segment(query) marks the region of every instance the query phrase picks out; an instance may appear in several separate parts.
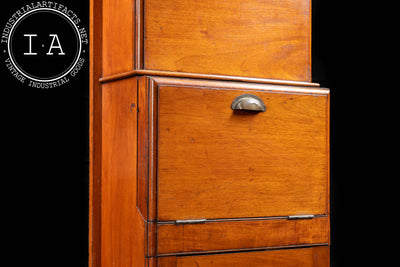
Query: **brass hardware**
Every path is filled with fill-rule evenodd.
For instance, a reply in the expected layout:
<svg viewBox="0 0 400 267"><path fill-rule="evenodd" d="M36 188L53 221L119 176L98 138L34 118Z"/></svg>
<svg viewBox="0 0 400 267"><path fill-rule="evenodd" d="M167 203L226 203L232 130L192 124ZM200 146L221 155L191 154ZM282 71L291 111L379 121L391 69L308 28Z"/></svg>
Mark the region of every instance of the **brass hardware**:
<svg viewBox="0 0 400 267"><path fill-rule="evenodd" d="M244 94L239 96L234 99L230 107L234 110L254 111L257 112L264 112L266 111L266 107L262 100L258 97L254 95L250 94Z"/></svg>
<svg viewBox="0 0 400 267"><path fill-rule="evenodd" d="M177 220L176 219L175 224L192 224L205 223L206 221L206 219L194 219L190 220Z"/></svg>

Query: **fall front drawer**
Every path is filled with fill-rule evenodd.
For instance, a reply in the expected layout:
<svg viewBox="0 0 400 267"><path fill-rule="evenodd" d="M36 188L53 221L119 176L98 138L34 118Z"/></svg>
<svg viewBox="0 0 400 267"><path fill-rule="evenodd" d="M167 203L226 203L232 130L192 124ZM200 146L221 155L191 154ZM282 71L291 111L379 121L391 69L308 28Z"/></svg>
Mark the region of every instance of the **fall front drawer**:
<svg viewBox="0 0 400 267"><path fill-rule="evenodd" d="M153 195L155 212L153 218L159 221L168 221L193 219L242 218L299 215L304 214L319 215L328 213L328 91L324 89L311 89L296 87L190 80L180 79L156 78L149 82L153 84L148 94L150 101L150 135L152 176L149 190ZM232 110L231 104L237 97L248 94L256 96L265 104L266 110L262 112Z"/></svg>
<svg viewBox="0 0 400 267"><path fill-rule="evenodd" d="M329 91L325 89L289 86L165 78L148 78L139 85L138 150L139 163L138 176L138 206L144 217L151 221L149 228L152 235L149 240L154 246L150 256L182 253L205 252L266 247L319 244L329 244L328 127ZM150 108L142 109L146 104Z"/></svg>

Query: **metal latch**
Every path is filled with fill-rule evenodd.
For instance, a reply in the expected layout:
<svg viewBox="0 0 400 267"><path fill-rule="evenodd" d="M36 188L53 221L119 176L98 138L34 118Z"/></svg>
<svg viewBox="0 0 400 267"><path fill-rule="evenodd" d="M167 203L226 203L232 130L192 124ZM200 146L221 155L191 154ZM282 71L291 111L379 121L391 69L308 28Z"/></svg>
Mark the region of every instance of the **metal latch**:
<svg viewBox="0 0 400 267"><path fill-rule="evenodd" d="M194 224L205 223L206 221L206 219L193 219L189 220L177 220L176 219L175 224Z"/></svg>
<svg viewBox="0 0 400 267"><path fill-rule="evenodd" d="M291 220L304 219L313 219L314 217L314 215L291 215L290 217L289 215L287 219Z"/></svg>

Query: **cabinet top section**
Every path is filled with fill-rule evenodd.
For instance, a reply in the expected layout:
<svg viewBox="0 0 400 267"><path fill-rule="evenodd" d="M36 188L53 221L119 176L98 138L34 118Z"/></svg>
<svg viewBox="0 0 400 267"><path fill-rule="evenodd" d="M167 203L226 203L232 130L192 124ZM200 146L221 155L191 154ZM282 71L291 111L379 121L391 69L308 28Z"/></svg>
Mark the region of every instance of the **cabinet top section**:
<svg viewBox="0 0 400 267"><path fill-rule="evenodd" d="M103 78L135 70L148 70L195 74L253 78L305 82L311 82L311 0L205 0L201 1L195 0L106 0L98 1L92 0L92 26L94 33L92 40L94 49L101 49L101 59L93 58L101 61Z"/></svg>

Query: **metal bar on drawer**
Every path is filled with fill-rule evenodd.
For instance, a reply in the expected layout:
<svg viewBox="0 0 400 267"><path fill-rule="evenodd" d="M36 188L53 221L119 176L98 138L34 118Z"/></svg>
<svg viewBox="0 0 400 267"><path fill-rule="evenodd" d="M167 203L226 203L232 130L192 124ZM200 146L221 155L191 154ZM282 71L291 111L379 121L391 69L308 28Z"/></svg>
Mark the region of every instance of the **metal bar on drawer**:
<svg viewBox="0 0 400 267"><path fill-rule="evenodd" d="M175 224L194 224L205 223L206 221L206 219L194 219L190 220L177 220L176 219Z"/></svg>
<svg viewBox="0 0 400 267"><path fill-rule="evenodd" d="M291 215L290 217L289 215L287 219L291 220L304 219L312 219L316 216L312 215Z"/></svg>

